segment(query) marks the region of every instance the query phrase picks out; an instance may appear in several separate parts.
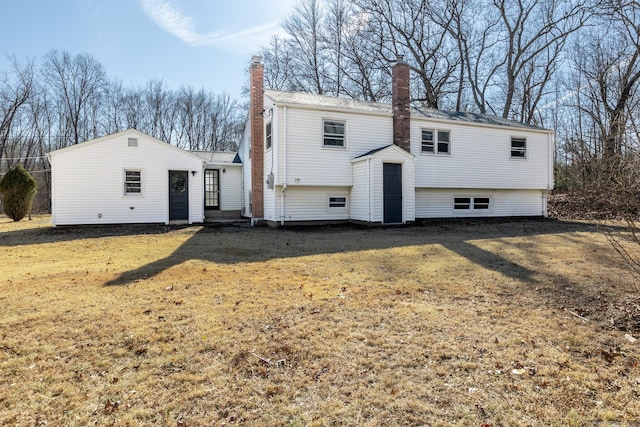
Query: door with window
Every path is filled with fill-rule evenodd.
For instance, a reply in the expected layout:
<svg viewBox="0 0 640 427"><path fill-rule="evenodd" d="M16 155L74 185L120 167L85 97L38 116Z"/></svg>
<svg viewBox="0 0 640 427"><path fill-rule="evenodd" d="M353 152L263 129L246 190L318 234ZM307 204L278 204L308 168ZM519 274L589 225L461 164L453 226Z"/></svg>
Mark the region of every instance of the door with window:
<svg viewBox="0 0 640 427"><path fill-rule="evenodd" d="M205 180L204 184L205 188L205 210L220 210L220 169L206 169L204 178Z"/></svg>
<svg viewBox="0 0 640 427"><path fill-rule="evenodd" d="M385 224L402 223L402 165L394 163L383 163L383 203L384 205L383 220Z"/></svg>
<svg viewBox="0 0 640 427"><path fill-rule="evenodd" d="M180 220L189 220L188 171L169 171L169 221Z"/></svg>

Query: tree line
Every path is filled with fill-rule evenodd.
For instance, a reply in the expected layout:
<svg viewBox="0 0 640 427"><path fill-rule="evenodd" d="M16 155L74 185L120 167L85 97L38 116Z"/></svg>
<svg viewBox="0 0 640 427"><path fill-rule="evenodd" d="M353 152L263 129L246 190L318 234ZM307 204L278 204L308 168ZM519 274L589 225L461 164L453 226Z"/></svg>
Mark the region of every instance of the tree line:
<svg viewBox="0 0 640 427"><path fill-rule="evenodd" d="M412 72L412 102L425 107L485 113L557 130L557 162L561 169L557 183L562 189L577 185L588 177L576 173L601 157L618 157L636 152L638 140L640 60L640 2L627 0L301 0L283 23L284 35L274 37L263 50L267 85L275 89L300 91L374 101L389 102L391 94L390 65L401 56L410 64ZM570 168L575 176L566 176Z"/></svg>
<svg viewBox="0 0 640 427"><path fill-rule="evenodd" d="M390 66L401 56L411 67L413 103L424 107L491 114L556 130L556 188L567 191L600 185L602 192L612 182L611 171L627 176L637 158L640 114L640 1L631 0L300 0L282 24L284 33L264 42L265 84L272 89L299 91L389 103L391 94ZM238 140L244 116L231 96L183 87L172 91L162 81L152 80L140 87L125 87L119 80L108 79L103 66L90 55L51 51L37 62L13 59L11 69L0 73L0 169L20 162L33 171L48 151L132 127L180 147L199 150L231 149Z"/></svg>
<svg viewBox="0 0 640 427"><path fill-rule="evenodd" d="M46 153L88 140L131 128L135 128L168 143L190 150L234 150L239 142L244 116L236 100L229 96L187 86L174 90L167 87L162 80L150 80L141 87L126 87L121 81L109 78L103 65L88 53L75 54L52 50L39 60L20 61L14 56L10 57L9 70L0 70L0 177L13 166L21 164L35 176L40 187L36 208L42 211L48 207L49 174Z"/></svg>

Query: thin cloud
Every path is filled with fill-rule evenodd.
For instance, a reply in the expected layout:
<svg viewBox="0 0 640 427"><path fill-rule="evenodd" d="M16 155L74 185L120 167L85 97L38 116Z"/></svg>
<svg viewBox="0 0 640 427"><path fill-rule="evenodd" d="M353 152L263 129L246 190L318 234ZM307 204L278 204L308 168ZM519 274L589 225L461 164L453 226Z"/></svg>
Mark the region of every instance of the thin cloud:
<svg viewBox="0 0 640 427"><path fill-rule="evenodd" d="M279 23L273 22L260 26L232 32L218 32L200 33L196 31L192 18L186 15L167 0L139 0L139 4L146 15L163 30L173 35L189 45L194 46L211 46L231 48L253 49L266 43L272 35L280 31Z"/></svg>

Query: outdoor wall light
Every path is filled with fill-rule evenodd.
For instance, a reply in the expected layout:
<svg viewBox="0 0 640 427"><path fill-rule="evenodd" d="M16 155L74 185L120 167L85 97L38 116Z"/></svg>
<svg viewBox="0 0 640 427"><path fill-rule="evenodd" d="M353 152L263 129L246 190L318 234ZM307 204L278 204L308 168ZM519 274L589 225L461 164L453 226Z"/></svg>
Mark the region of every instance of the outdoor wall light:
<svg viewBox="0 0 640 427"><path fill-rule="evenodd" d="M192 170L191 172L192 176L195 176L197 172L196 170Z"/></svg>

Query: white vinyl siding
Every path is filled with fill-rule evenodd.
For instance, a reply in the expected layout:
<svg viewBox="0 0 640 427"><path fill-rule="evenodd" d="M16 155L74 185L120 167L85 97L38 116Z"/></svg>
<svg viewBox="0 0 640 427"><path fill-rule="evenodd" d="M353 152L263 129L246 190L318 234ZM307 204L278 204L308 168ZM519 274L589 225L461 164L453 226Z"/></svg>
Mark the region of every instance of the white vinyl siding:
<svg viewBox="0 0 640 427"><path fill-rule="evenodd" d="M518 216L546 216L546 192L542 190L483 190L479 191L474 189L433 189L417 188L416 193L416 218L437 218L491 216L499 217ZM469 209L455 209L456 199L469 199ZM490 199L488 208L484 209L481 205L482 200ZM474 200L478 201L474 210ZM463 204L463 200L459 200L459 205Z"/></svg>
<svg viewBox="0 0 640 427"><path fill-rule="evenodd" d="M233 164L235 165L229 166L229 165L221 167L221 183L220 192L221 196L220 205L220 210L225 211L237 211L241 209L242 205L242 166Z"/></svg>
<svg viewBox="0 0 640 427"><path fill-rule="evenodd" d="M352 113L331 112L331 119L344 121L347 145L344 149L328 149L323 146L323 120L329 113L324 111L287 107L286 163L284 160L285 150L281 145L284 139L284 121L283 107L274 108L274 134L274 146L278 146L275 151L273 166L276 185L325 186L352 186L352 177L351 160L373 149L389 145L393 139L391 116L375 116ZM265 180L271 170L271 156L265 156ZM285 163L286 165L286 183L284 175Z"/></svg>
<svg viewBox="0 0 640 427"><path fill-rule="evenodd" d="M55 151L50 154L52 165L52 219L54 225L133 223L168 223L168 180L169 170L181 170L196 171L195 176L189 173L189 222L202 222L204 214L204 202L202 161L194 155L137 131L129 130ZM125 173L127 171L141 171L142 196L126 195L124 189ZM134 149L128 146L129 137L137 138L138 146Z"/></svg>
<svg viewBox="0 0 640 427"><path fill-rule="evenodd" d="M369 167L370 164L368 160L358 161L353 163L353 185L350 197L350 219L366 222L370 220L371 214L371 206L370 202L373 194L373 187L371 184L372 179Z"/></svg>
<svg viewBox="0 0 640 427"><path fill-rule="evenodd" d="M511 143L513 128L499 128L457 124L449 126L452 138L451 149L454 155L448 156L420 155L416 156L416 186L420 188L437 188L546 189L553 189L553 136L547 131L532 131L528 133L526 143L527 161L513 161L510 156ZM425 120L413 119L411 127L411 150L415 153L421 153L422 129L437 128Z"/></svg>
<svg viewBox="0 0 640 427"><path fill-rule="evenodd" d="M328 195L349 194L349 188L331 187L299 187L291 186L286 189L285 196L285 204L284 219L280 210L282 193L277 191L276 201L275 205L278 209L277 216L274 220L281 221L283 218L285 222L306 221L345 221L349 219L349 208L328 209Z"/></svg>

